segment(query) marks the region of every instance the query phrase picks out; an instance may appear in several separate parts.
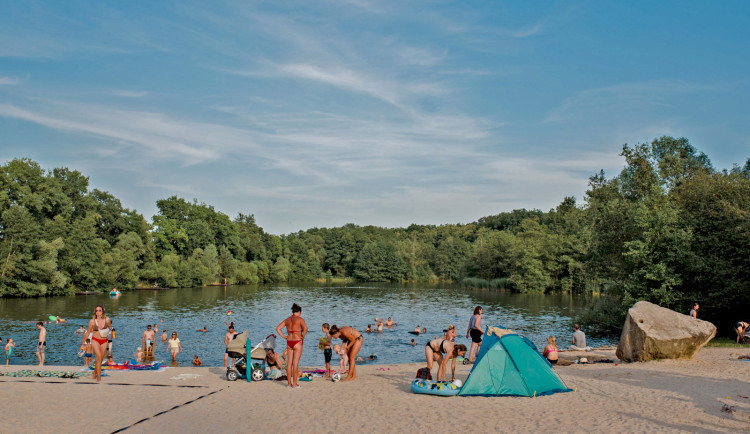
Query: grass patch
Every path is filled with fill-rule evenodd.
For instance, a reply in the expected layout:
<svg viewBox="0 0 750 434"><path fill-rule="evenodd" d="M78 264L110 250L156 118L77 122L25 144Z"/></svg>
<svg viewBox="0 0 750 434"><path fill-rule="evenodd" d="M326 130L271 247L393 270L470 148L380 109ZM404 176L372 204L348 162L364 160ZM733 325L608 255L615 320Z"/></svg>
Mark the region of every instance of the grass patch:
<svg viewBox="0 0 750 434"><path fill-rule="evenodd" d="M718 337L711 340L706 346L707 347L733 348L748 348L748 344L737 344L735 339L724 337Z"/></svg>

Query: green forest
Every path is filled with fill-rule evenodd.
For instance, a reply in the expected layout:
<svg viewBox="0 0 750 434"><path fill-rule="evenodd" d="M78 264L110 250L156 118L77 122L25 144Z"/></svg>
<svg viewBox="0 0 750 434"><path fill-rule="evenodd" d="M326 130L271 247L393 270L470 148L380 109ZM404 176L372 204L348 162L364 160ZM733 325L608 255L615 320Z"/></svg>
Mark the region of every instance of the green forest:
<svg viewBox="0 0 750 434"><path fill-rule="evenodd" d="M715 169L708 158L683 138L662 137L649 144L623 145L625 164L620 173L609 178L602 172L590 176L589 185L580 206L573 197L564 197L556 208L547 211L519 209L481 218L470 224L413 225L401 229L350 224L335 228L316 228L280 236L266 233L249 213L230 218L210 205L173 196L157 201L158 212L149 223L143 216L127 208L111 193L90 188L87 176L69 168L46 170L30 159L15 159L0 167L0 297L29 297L65 295L84 290L106 291L115 286L125 290L138 286L192 287L226 281L233 284L352 280L382 282L457 282L469 287L525 292L568 292L590 296L592 308L580 319L603 330L619 330L625 312L635 301L646 300L686 313L694 301L700 302L702 316L721 327L749 317L750 299L750 160L729 169Z"/></svg>

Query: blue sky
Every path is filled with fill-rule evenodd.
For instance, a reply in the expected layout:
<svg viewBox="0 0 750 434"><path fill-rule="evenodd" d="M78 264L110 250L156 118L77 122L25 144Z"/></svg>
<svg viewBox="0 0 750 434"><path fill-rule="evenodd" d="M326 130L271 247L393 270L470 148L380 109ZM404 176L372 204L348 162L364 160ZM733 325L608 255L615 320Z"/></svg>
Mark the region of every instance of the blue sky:
<svg viewBox="0 0 750 434"><path fill-rule="evenodd" d="M64 165L90 176L90 186L109 191L150 219L156 200L174 195L204 202L229 215L252 214L266 231L278 234L348 223L394 227L422 224L466 223L513 208L553 208L568 194L582 200L589 176L603 168L610 177L621 169L620 147L668 135L686 137L721 169L750 158L750 3L743 1L705 2L637 2L563 1L559 2L310 0L306 1L0 2L0 161L28 156L49 169Z"/></svg>

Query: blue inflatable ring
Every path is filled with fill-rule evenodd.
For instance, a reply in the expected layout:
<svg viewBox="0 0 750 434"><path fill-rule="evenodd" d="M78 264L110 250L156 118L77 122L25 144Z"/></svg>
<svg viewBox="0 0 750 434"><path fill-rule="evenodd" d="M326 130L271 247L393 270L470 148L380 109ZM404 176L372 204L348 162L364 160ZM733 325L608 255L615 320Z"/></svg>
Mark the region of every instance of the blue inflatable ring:
<svg viewBox="0 0 750 434"><path fill-rule="evenodd" d="M442 396L453 396L458 394L461 389L452 383L446 382L439 382L421 379L417 379L412 382L411 387L412 392L420 394L428 394Z"/></svg>

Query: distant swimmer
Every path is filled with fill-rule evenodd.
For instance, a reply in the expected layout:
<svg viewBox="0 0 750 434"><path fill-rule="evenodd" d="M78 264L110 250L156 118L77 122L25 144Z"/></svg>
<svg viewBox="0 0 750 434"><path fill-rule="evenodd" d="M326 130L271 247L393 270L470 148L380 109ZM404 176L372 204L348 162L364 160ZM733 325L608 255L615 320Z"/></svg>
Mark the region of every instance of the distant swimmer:
<svg viewBox="0 0 750 434"><path fill-rule="evenodd" d="M197 329L196 331L206 333L208 331L207 326L203 326L205 327L201 329Z"/></svg>

